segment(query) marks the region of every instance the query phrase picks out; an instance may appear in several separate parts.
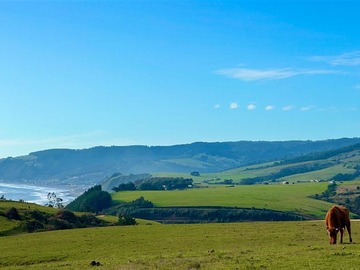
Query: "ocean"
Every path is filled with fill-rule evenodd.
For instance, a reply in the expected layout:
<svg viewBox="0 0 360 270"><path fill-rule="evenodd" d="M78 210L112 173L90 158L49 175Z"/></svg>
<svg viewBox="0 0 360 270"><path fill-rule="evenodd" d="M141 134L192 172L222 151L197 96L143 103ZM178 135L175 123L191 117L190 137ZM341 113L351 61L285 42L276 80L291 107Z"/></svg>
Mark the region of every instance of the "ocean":
<svg viewBox="0 0 360 270"><path fill-rule="evenodd" d="M66 205L77 197L68 189L64 188L52 187L37 186L22 184L13 184L0 182L0 197L4 196L4 199L17 201L22 200L26 202L34 203L44 205L48 202L47 196L49 192L54 192L58 198L63 199L63 204Z"/></svg>

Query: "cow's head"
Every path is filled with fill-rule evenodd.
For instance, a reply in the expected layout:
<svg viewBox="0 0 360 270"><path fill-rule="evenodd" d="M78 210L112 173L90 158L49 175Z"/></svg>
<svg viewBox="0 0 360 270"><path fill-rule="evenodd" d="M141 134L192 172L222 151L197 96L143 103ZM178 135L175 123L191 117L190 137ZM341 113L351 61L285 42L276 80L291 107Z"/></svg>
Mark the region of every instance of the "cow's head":
<svg viewBox="0 0 360 270"><path fill-rule="evenodd" d="M330 240L330 244L336 244L337 238L337 234L339 230L339 228L335 228L333 227L331 228L327 228L327 230Z"/></svg>

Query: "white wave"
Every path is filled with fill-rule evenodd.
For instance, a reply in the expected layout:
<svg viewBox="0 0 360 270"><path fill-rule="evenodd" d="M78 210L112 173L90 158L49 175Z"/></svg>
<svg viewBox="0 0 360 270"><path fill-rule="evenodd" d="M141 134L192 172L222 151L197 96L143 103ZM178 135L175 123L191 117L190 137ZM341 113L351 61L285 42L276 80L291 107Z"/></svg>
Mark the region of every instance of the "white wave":
<svg viewBox="0 0 360 270"><path fill-rule="evenodd" d="M6 199L19 200L23 200L27 202L39 204L44 205L49 201L47 197L49 192L52 193L54 192L58 198L61 198L64 205L75 199L70 190L62 188L51 187L37 186L30 185L24 184L18 184L6 183L0 182L0 189L1 187L0 196L3 195Z"/></svg>

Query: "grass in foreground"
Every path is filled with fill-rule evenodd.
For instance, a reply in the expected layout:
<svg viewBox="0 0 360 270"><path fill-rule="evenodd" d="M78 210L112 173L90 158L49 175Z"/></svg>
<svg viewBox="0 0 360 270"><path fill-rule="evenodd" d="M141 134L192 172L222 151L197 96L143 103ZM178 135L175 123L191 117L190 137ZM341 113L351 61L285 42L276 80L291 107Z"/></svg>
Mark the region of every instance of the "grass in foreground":
<svg viewBox="0 0 360 270"><path fill-rule="evenodd" d="M352 222L354 244L347 244L349 236L345 235L345 245L329 245L323 221L312 221L310 222L269 222L210 224L176 225L162 225L119 227L95 228L58 231L5 237L1 237L0 268L7 269L93 269L90 263L94 260L101 263L102 269L213 269L357 269L360 255L360 245L357 239L360 239L360 222Z"/></svg>

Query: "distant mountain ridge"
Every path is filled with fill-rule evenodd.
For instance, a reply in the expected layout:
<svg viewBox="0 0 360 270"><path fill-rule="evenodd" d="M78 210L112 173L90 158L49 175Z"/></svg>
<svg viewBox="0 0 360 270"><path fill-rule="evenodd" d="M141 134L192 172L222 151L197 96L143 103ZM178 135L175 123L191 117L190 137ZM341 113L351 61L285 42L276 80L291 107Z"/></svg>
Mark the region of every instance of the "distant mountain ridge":
<svg viewBox="0 0 360 270"><path fill-rule="evenodd" d="M100 146L83 150L61 149L53 149L35 152L25 156L0 159L0 180L10 182L53 185L69 184L80 185L92 185L100 182L106 177L115 173L132 174L163 172L185 172L198 171L203 173L208 172L217 172L227 170L249 164L293 158L311 153L331 150L360 143L360 138L344 138L318 141L279 141L275 142L259 141L215 142L198 142L187 144L168 146L114 146L108 147Z"/></svg>

